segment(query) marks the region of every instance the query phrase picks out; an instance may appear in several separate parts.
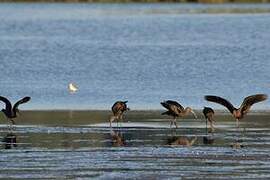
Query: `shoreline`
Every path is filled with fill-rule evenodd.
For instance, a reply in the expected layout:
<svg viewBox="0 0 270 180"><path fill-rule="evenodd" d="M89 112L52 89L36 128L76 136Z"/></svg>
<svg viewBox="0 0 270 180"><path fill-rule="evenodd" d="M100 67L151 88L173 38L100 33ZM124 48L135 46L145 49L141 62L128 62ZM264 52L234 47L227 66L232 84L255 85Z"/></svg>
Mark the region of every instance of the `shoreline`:
<svg viewBox="0 0 270 180"><path fill-rule="evenodd" d="M69 111L76 112L111 112L111 110L109 109L22 109L19 111L24 112L71 112ZM133 109L127 112L128 113L132 112L139 113L156 112L163 112L167 110L165 109ZM270 109L255 109L253 110L249 110L251 111L247 114L256 114L265 113L270 114ZM215 112L215 113L220 114L231 114L228 110L220 109L215 109L213 108ZM198 111L198 113L202 112L202 109L192 109L197 113Z"/></svg>
<svg viewBox="0 0 270 180"><path fill-rule="evenodd" d="M128 3L166 3L173 3L178 4L176 3L187 4L265 4L270 3L270 0L232 0L234 1L226 0L168 0L164 1L152 0L128 0L130 1L122 0L0 0L0 3L54 3L58 4L63 3L69 3L80 4L85 3L83 4L100 3L119 3L123 4Z"/></svg>
<svg viewBox="0 0 270 180"><path fill-rule="evenodd" d="M21 114L13 120L15 120L16 125L35 125L42 126L65 127L81 127L86 126L91 124L108 123L112 112L109 110L58 110L20 110ZM169 123L172 117L165 115L160 115L165 110L132 110L124 114L123 122L154 123ZM270 126L270 110L265 111L259 110L250 112L239 122L250 123L256 125L268 127ZM221 110L215 110L215 114L214 118L218 124L227 123L235 123L235 119L234 119L229 111ZM198 119L193 119L195 118L191 114L182 118L182 117L177 118L177 121L180 123L189 121L189 123L205 123L205 118L201 110L194 110L197 115ZM0 112L0 124L9 124L4 114Z"/></svg>

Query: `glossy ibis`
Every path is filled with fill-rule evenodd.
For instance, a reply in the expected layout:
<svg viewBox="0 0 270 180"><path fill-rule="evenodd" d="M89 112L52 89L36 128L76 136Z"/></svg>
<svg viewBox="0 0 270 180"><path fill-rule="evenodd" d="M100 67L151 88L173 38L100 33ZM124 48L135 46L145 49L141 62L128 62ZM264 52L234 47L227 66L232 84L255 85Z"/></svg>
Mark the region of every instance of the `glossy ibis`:
<svg viewBox="0 0 270 180"><path fill-rule="evenodd" d="M211 129L210 133L211 132L215 132L213 131L215 130L213 124L214 120L213 118L214 114L214 110L212 108L208 107L204 107L203 112L204 115L206 120L206 133L208 132L207 128L208 129L207 125L208 127L207 122L209 121Z"/></svg>
<svg viewBox="0 0 270 180"><path fill-rule="evenodd" d="M160 103L162 104L161 105L167 109L169 111L167 111L161 114L164 115L168 115L173 117L174 118L171 122L170 126L171 128L173 123L177 129L178 127L176 121L177 116L178 117L182 117L188 115L190 113L192 113L197 120L197 117L194 111L189 107L184 108L184 107L177 102L176 101L168 100Z"/></svg>
<svg viewBox="0 0 270 180"><path fill-rule="evenodd" d="M127 106L127 104L125 104L129 101L118 101L114 103L112 107L112 110L113 114L110 118L110 127L112 127L112 122L115 120L123 120L123 113L126 111L130 110Z"/></svg>
<svg viewBox="0 0 270 180"><path fill-rule="evenodd" d="M256 94L247 97L244 99L240 107L241 108L236 108L227 100L223 98L216 96L209 95L205 96L205 98L207 101L214 102L220 104L224 106L231 112L232 116L236 119L236 124L238 128L239 126L239 120L243 118L249 111L252 105L259 102L266 100L268 98L266 94Z"/></svg>
<svg viewBox="0 0 270 180"><path fill-rule="evenodd" d="M11 102L6 98L1 96L0 95L0 100L4 102L6 106L5 109L0 110L4 113L8 120L9 120L13 123L11 124L15 124L14 120L12 119L17 117L17 113L19 113L18 105L19 107L19 105L27 102L32 98L28 97L25 97L16 102L12 108Z"/></svg>

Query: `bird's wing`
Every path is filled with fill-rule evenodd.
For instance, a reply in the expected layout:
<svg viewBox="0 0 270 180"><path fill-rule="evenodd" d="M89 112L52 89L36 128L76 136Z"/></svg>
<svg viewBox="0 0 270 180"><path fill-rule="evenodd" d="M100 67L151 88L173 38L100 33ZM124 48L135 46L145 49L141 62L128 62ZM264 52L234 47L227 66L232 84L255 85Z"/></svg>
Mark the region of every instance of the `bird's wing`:
<svg viewBox="0 0 270 180"><path fill-rule="evenodd" d="M245 98L240 108L242 113L247 113L248 110L249 112L250 107L254 104L265 100L269 97L265 94L254 94L256 95L252 95Z"/></svg>
<svg viewBox="0 0 270 180"><path fill-rule="evenodd" d="M161 105L170 111L176 112L180 112L179 113L184 110L183 106L178 103L178 102L170 100L166 100L168 101L161 102Z"/></svg>
<svg viewBox="0 0 270 180"><path fill-rule="evenodd" d="M127 101L117 101L117 103L116 101L112 107L112 110L114 114L115 115L121 111L122 112L128 110L127 105L126 106Z"/></svg>
<svg viewBox="0 0 270 180"><path fill-rule="evenodd" d="M28 102L31 98L29 97L25 97L21 99L15 103L13 109L13 111L15 114L18 109L18 106L21 104Z"/></svg>
<svg viewBox="0 0 270 180"><path fill-rule="evenodd" d="M7 98L0 96L0 100L4 102L6 106L6 109L9 113L11 111L12 107L11 103L10 102Z"/></svg>
<svg viewBox="0 0 270 180"><path fill-rule="evenodd" d="M216 96L208 95L204 97L205 99L206 100L212 102L214 102L220 104L224 106L232 113L233 113L233 111L235 108L229 101L223 98Z"/></svg>
<svg viewBox="0 0 270 180"><path fill-rule="evenodd" d="M206 118L207 113L213 113L214 115L214 110L212 108L208 107L204 107L203 112L203 113Z"/></svg>

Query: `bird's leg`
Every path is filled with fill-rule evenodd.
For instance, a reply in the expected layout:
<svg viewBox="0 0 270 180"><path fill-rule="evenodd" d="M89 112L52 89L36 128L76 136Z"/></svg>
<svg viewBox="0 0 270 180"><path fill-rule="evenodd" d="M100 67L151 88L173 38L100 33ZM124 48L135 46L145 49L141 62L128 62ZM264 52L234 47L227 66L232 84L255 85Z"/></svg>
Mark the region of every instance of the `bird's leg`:
<svg viewBox="0 0 270 180"><path fill-rule="evenodd" d="M111 116L109 122L110 120L110 128L112 128L112 121L114 120L113 117L114 116Z"/></svg>
<svg viewBox="0 0 270 180"><path fill-rule="evenodd" d="M239 119L237 117L236 122L238 134L237 142L241 141L239 139L239 133L241 136L240 132L241 134L240 130L241 132L239 124Z"/></svg>
<svg viewBox="0 0 270 180"><path fill-rule="evenodd" d="M239 119L236 119L236 125L239 130Z"/></svg>
<svg viewBox="0 0 270 180"><path fill-rule="evenodd" d="M11 117L10 121L11 119L12 125L11 126L14 131L15 129L15 122Z"/></svg>
<svg viewBox="0 0 270 180"><path fill-rule="evenodd" d="M123 114L120 115L120 121L121 119L120 124L120 128L121 126L122 121L123 123Z"/></svg>
<svg viewBox="0 0 270 180"><path fill-rule="evenodd" d="M121 113L120 118L123 123L123 114L122 115Z"/></svg>
<svg viewBox="0 0 270 180"><path fill-rule="evenodd" d="M178 128L176 120L176 116L174 119L174 124L176 128Z"/></svg>
<svg viewBox="0 0 270 180"><path fill-rule="evenodd" d="M110 128L112 128L112 123L117 117L114 115L113 114L110 118Z"/></svg>
<svg viewBox="0 0 270 180"><path fill-rule="evenodd" d="M7 118L8 126L8 128L11 132L11 122L9 118Z"/></svg>
<svg viewBox="0 0 270 180"><path fill-rule="evenodd" d="M208 133L208 118L206 118L206 136Z"/></svg>
<svg viewBox="0 0 270 180"><path fill-rule="evenodd" d="M172 128L173 120L173 118L170 122L170 128Z"/></svg>
<svg viewBox="0 0 270 180"><path fill-rule="evenodd" d="M212 134L215 130L213 125L213 121L210 121L211 131Z"/></svg>

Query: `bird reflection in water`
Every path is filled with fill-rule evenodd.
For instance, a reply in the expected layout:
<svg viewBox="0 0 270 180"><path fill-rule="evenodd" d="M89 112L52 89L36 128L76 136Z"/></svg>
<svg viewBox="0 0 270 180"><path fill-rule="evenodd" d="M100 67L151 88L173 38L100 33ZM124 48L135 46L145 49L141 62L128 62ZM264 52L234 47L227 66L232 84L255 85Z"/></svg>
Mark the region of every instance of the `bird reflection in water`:
<svg viewBox="0 0 270 180"><path fill-rule="evenodd" d="M237 140L230 145L233 149L239 149L244 148L244 145L242 143L244 142L241 140Z"/></svg>
<svg viewBox="0 0 270 180"><path fill-rule="evenodd" d="M125 146L126 145L124 137L120 131L111 131L110 135L111 135L112 142L112 146L118 147L123 146Z"/></svg>
<svg viewBox="0 0 270 180"><path fill-rule="evenodd" d="M9 133L3 138L2 142L4 143L4 148L6 149L10 149L14 147L17 147L17 136L13 133Z"/></svg>
<svg viewBox="0 0 270 180"><path fill-rule="evenodd" d="M213 137L213 135L209 136L204 136L203 139L203 144L209 144L207 145L211 144L214 144L214 140L215 140Z"/></svg>
<svg viewBox="0 0 270 180"><path fill-rule="evenodd" d="M198 137L194 137L190 140L186 137L179 137L173 136L169 138L168 137L167 143L168 145L175 146L186 146L190 147L191 146L196 142L197 138Z"/></svg>

